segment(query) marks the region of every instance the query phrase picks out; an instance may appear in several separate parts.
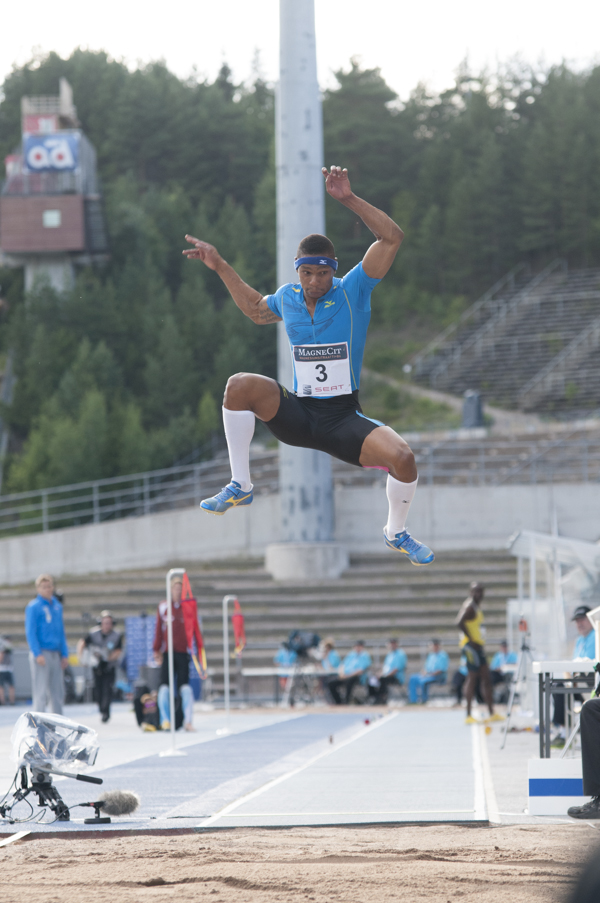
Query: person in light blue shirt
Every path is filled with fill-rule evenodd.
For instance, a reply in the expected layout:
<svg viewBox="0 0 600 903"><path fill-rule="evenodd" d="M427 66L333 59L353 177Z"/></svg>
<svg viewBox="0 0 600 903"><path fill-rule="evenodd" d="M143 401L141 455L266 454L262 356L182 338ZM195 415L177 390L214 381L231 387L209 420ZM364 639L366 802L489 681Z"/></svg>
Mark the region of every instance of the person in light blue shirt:
<svg viewBox="0 0 600 903"><path fill-rule="evenodd" d="M585 658L588 659L595 659L596 654L595 649L595 631L587 615L591 609L586 605L580 605L576 609L571 620L575 623L579 635L576 640L574 647L573 660Z"/></svg>
<svg viewBox="0 0 600 903"><path fill-rule="evenodd" d="M320 661L320 666L324 672L330 672L330 673L320 679L320 685L326 700L330 704L334 704L335 700L330 691L329 684L334 683L338 680L338 674L341 663L341 659L335 647L335 641L332 637L328 637L323 640L322 651L322 657ZM334 676L331 672L336 672Z"/></svg>
<svg viewBox="0 0 600 903"><path fill-rule="evenodd" d="M386 705L388 698L390 686L394 684L401 686L405 683L405 678L407 659L405 651L398 648L398 640L392 637L387 644L388 649L379 677L375 678L369 688L374 704Z"/></svg>
<svg viewBox="0 0 600 903"><path fill-rule="evenodd" d="M258 326L282 322L288 339L293 373L293 386L287 387L261 374L236 373L227 382L223 406L223 417L232 473L231 482L214 496L200 501L202 510L218 515L253 503L253 486L250 475L249 451L257 417L277 439L288 445L322 451L353 465L387 471L388 520L383 530L383 544L405 556L416 566L429 565L434 559L433 551L410 535L406 529L408 511L418 485L415 458L407 443L388 426L363 414L358 395L366 336L371 314L371 293L393 264L403 238L402 230L387 214L353 193L347 169L334 166L322 169L327 193L363 221L376 237L361 260L340 278L333 244L328 237L314 232L300 241L293 264L299 281L284 284L267 296L248 285L211 244L186 234L186 239L193 247L182 251L187 258L200 260L221 279L238 308Z"/></svg>
<svg viewBox="0 0 600 903"><path fill-rule="evenodd" d="M64 700L64 687L63 672L68 664L68 649L64 627L62 605L54 595L54 583L51 575L43 574L36 579L37 596L27 605L25 612L25 626L26 636L30 651L30 664L32 680L32 706L34 711L61 714Z"/></svg>
<svg viewBox="0 0 600 903"><path fill-rule="evenodd" d="M320 663L323 670L328 671L337 671L341 663L341 659L335 648L335 642L333 638L327 637L323 642L323 655Z"/></svg>
<svg viewBox="0 0 600 903"><path fill-rule="evenodd" d="M449 662L447 653L441 649L441 642L435 638L431 643L431 648L426 660L422 672L409 676L409 702L415 704L419 702L419 694L424 705L427 701L430 684L445 684L447 680L447 675Z"/></svg>
<svg viewBox="0 0 600 903"><path fill-rule="evenodd" d="M346 655L342 662L339 672L339 678L327 681L327 688L337 706L343 703L348 704L353 690L357 683L366 684L368 675L367 673L372 663L371 657L366 650L363 640L357 640L351 652Z"/></svg>
<svg viewBox="0 0 600 903"><path fill-rule="evenodd" d="M289 649L285 643L282 643L275 655L273 660L276 665L281 668L286 668L294 665L297 659L297 655L295 651Z"/></svg>
<svg viewBox="0 0 600 903"><path fill-rule="evenodd" d="M508 665L512 665L517 664L517 655L514 651L509 651L507 640L502 640L500 644L500 649L495 654L492 659L490 666L492 672L500 672Z"/></svg>
<svg viewBox="0 0 600 903"><path fill-rule="evenodd" d="M511 668L506 666L516 665L518 660L517 654L513 651L509 651L507 640L502 640L500 644L500 648L493 657L490 664L490 678L493 691L495 691L495 701L504 704L508 702L509 696L509 686L511 681L512 673Z"/></svg>
<svg viewBox="0 0 600 903"><path fill-rule="evenodd" d="M582 659L595 659L595 631L586 614L591 610L588 605L580 605L575 609L572 619L576 626L579 635L576 640L573 655L573 660ZM565 739L565 695L553 693L553 714L552 723L558 730L558 739ZM578 694L574 698L579 701L583 701L583 697Z"/></svg>

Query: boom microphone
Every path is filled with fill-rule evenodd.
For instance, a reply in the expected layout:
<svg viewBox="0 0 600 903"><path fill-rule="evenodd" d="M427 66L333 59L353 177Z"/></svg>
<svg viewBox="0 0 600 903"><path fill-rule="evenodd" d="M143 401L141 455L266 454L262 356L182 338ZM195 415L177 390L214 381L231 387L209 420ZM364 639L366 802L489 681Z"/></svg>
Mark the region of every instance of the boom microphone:
<svg viewBox="0 0 600 903"><path fill-rule="evenodd" d="M95 807L98 806L106 815L113 816L127 815L136 811L140 804L140 799L138 795L131 791L125 791L115 790L105 792L100 795L98 802L91 804Z"/></svg>
<svg viewBox="0 0 600 903"><path fill-rule="evenodd" d="M110 816L119 816L131 814L136 811L140 804L140 798L136 793L129 791L114 790L102 793L97 801L79 804L80 806L93 807L95 810L95 817L83 821L87 824L110 823ZM100 812L109 817L101 817Z"/></svg>

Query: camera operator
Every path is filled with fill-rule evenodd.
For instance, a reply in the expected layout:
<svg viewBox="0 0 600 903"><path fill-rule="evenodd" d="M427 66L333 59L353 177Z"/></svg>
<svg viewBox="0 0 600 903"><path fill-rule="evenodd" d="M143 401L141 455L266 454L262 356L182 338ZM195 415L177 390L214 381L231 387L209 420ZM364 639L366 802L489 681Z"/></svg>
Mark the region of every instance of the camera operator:
<svg viewBox="0 0 600 903"><path fill-rule="evenodd" d="M93 630L84 638L79 641L77 649L78 655L82 657L84 650L88 650L91 656L94 679L94 695L99 707L102 722L107 722L110 717L110 706L116 674L116 664L122 654L123 638L121 633L114 629L115 620L110 610L101 611L99 626Z"/></svg>

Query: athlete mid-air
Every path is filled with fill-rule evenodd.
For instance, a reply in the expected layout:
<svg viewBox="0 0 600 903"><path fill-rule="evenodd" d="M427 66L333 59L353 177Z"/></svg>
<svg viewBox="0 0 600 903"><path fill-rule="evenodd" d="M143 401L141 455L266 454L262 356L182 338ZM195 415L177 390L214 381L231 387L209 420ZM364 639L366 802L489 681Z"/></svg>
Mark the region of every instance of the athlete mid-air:
<svg viewBox="0 0 600 903"><path fill-rule="evenodd" d="M386 470L389 513L383 536L387 546L407 555L413 565L428 565L435 559L432 551L405 531L407 514L417 486L417 471L413 454L406 442L389 427L364 416L358 399L359 382L370 312L371 291L390 269L403 238L403 231L383 212L352 193L347 171L333 165L330 171L323 169L328 194L358 215L377 238L360 262L342 278L335 277L338 265L333 245L325 235L311 234L301 241L295 261L299 284L287 284L265 297L245 283L213 246L189 235L185 238L193 247L182 252L187 258L200 260L221 278L239 309L259 326L283 321L290 344L294 373L293 392L261 374L238 373L229 378L224 395L223 416L233 480L215 496L200 502L203 509L214 514L223 514L232 508L251 504L253 497L249 463L249 450L257 416L278 440L290 445L318 449L353 465Z"/></svg>

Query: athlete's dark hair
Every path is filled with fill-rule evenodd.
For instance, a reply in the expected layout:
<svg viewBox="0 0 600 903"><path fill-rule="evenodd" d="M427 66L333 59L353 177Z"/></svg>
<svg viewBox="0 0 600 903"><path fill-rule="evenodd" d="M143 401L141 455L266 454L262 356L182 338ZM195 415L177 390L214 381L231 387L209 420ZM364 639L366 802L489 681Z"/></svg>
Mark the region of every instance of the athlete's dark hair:
<svg viewBox="0 0 600 903"><path fill-rule="evenodd" d="M297 254L297 258L308 256L316 256L323 255L331 258L335 258L335 251L333 243L325 236L320 234L311 234L302 239L298 247Z"/></svg>

